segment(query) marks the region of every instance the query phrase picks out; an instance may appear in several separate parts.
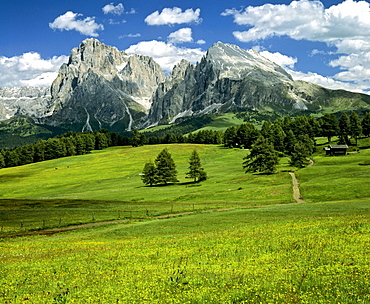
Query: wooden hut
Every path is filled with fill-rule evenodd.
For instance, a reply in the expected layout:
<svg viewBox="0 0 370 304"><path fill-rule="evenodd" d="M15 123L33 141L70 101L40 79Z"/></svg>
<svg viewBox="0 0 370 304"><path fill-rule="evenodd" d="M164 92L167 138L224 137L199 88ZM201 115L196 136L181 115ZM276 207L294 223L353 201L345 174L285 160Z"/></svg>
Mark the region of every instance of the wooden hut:
<svg viewBox="0 0 370 304"><path fill-rule="evenodd" d="M326 155L333 156L344 155L348 154L347 153L348 146L346 145L330 145L324 148L325 152L326 150Z"/></svg>

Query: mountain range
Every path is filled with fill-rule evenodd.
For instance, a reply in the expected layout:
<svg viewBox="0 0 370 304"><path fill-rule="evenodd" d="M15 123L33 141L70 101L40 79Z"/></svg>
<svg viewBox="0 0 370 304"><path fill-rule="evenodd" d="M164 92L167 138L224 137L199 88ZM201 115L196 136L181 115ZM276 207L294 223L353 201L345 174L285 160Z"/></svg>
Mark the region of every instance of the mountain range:
<svg viewBox="0 0 370 304"><path fill-rule="evenodd" d="M106 45L95 39L86 39L77 47L71 50L69 61L61 66L57 77L49 88L22 87L18 88L0 88L0 120L5 120L20 114L32 117L36 124L76 131L89 131L103 128L117 132L129 131L135 128L143 128L163 124L174 123L180 118L229 112L258 111L279 113L283 115L290 115L296 113L344 110L370 109L370 96L341 90L332 90L304 81L295 81L284 69L253 50L245 50L235 45L218 42L212 46L198 63L194 64L183 60L175 66L170 74L165 75L162 69L151 57L135 54L129 55L115 47Z"/></svg>

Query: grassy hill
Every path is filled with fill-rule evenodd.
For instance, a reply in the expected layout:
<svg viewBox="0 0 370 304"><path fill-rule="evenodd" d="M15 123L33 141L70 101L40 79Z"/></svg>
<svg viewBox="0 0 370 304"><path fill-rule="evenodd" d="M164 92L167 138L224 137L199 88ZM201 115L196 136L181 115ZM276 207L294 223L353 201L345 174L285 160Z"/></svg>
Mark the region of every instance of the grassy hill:
<svg viewBox="0 0 370 304"><path fill-rule="evenodd" d="M22 115L18 115L4 121L0 121L0 149L10 149L15 147L34 143L41 139L45 140L60 134L64 133L65 131L58 128L44 125L36 124L33 118Z"/></svg>
<svg viewBox="0 0 370 304"><path fill-rule="evenodd" d="M212 145L174 144L138 147L117 147L95 152L88 155L65 158L0 170L1 195L0 208L9 209L7 225L10 230L25 228L31 229L45 224L51 226L59 225L60 220L65 224L91 221L93 212L95 220L117 219L119 212L121 217L130 216L146 216L147 211L152 215L197 209L196 210L243 205L248 206L285 203L292 202L291 178L286 170L287 166L287 159L282 159L279 173L271 176L245 174L242 167L242 159L248 151L237 149L228 149ZM167 146L177 166L179 183L175 185L150 187L143 185L140 175L146 162L154 160L160 151ZM209 178L205 182L194 184L186 178L191 153L196 148ZM25 223L20 228L22 219Z"/></svg>
<svg viewBox="0 0 370 304"><path fill-rule="evenodd" d="M17 303L310 303L370 303L370 252L370 212L369 167L370 149L340 157L325 157L320 149L314 158L315 166L299 170L289 167L285 158L281 159L279 173L272 175L245 174L240 163L248 151L207 145L175 144L141 147L116 147L82 156L66 158L0 170L1 197L0 206L0 226L2 234L37 228L128 217L143 219L49 236L37 236L0 240L0 302ZM139 176L146 161L152 160L166 146L177 165L180 183L164 187L145 187ZM210 179L199 184L191 184L185 177L191 151L196 148ZM287 170L296 170L305 204L292 204L292 183ZM195 210L196 214L165 219L152 219L154 215ZM205 209L235 207L230 210L211 212Z"/></svg>

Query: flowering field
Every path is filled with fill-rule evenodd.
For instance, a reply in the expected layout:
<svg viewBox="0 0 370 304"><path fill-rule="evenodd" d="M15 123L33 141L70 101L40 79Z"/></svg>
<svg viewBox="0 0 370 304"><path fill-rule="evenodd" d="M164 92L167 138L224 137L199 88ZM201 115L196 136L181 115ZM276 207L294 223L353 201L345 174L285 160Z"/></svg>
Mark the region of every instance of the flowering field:
<svg viewBox="0 0 370 304"><path fill-rule="evenodd" d="M174 218L113 225L50 236L40 236L0 240L0 303L370 303L370 206L368 202L352 201L348 203L323 203L280 206L197 214Z"/></svg>

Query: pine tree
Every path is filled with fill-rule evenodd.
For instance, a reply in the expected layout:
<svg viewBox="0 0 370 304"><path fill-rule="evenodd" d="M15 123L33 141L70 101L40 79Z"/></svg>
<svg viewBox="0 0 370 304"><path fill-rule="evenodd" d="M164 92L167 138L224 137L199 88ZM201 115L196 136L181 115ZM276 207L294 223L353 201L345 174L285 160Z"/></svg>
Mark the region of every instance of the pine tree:
<svg viewBox="0 0 370 304"><path fill-rule="evenodd" d="M352 112L349 118L350 122L350 135L355 139L356 145L357 146L358 137L361 135L362 130L361 126L361 122L358 116L355 112Z"/></svg>
<svg viewBox="0 0 370 304"><path fill-rule="evenodd" d="M253 145L251 151L250 149L250 154L243 158L245 160L243 163L243 167L246 173L251 172L262 172L271 174L275 172L279 161L277 154L273 147L273 145L268 142L265 138L261 136L257 140Z"/></svg>
<svg viewBox="0 0 370 304"><path fill-rule="evenodd" d="M320 123L321 121L321 126L322 136L328 137L327 138L329 143L331 142L331 138L336 135L338 134L338 129L339 129L338 125L338 121L335 115L333 114L331 114L325 113L323 117L321 118Z"/></svg>
<svg viewBox="0 0 370 304"><path fill-rule="evenodd" d="M104 133L96 132L95 135L95 149L98 150L102 150L108 147L109 146L108 142L109 142L107 135Z"/></svg>
<svg viewBox="0 0 370 304"><path fill-rule="evenodd" d="M133 135L131 143L133 147L143 146L143 145L147 143L147 139L145 135L146 134L141 133L136 129L134 129L132 133Z"/></svg>
<svg viewBox="0 0 370 304"><path fill-rule="evenodd" d="M4 151L0 151L0 169L4 167L5 167L5 162L4 157L2 152Z"/></svg>
<svg viewBox="0 0 370 304"><path fill-rule="evenodd" d="M194 182L199 181L206 180L207 176L206 173L203 168L202 168L200 159L198 153L194 150L191 155L189 162L189 172L185 174L188 175L187 178L190 178L194 179Z"/></svg>
<svg viewBox="0 0 370 304"><path fill-rule="evenodd" d="M260 131L257 130L254 125L250 123L245 123L247 124L242 124L238 127L237 132L236 143L233 147L237 147L249 149L257 139L260 135Z"/></svg>
<svg viewBox="0 0 370 304"><path fill-rule="evenodd" d="M274 149L277 151L284 152L285 147L284 145L284 141L286 136L280 124L274 124L272 127L272 136L271 140L274 146Z"/></svg>
<svg viewBox="0 0 370 304"><path fill-rule="evenodd" d="M293 131L292 130L288 130L284 139L284 145L285 151L289 154L291 154L293 152L294 146L297 142L296 136L295 136Z"/></svg>
<svg viewBox="0 0 370 304"><path fill-rule="evenodd" d="M364 135L368 137L369 135L370 137L370 112L366 112L365 116L363 117L361 125L362 127L362 131Z"/></svg>
<svg viewBox="0 0 370 304"><path fill-rule="evenodd" d="M273 134L272 128L272 124L271 121L264 121L262 125L261 131L261 135L266 138L268 139L272 139L271 138Z"/></svg>
<svg viewBox="0 0 370 304"><path fill-rule="evenodd" d="M162 183L166 184L170 182L178 182L177 177L176 165L175 164L170 153L168 152L167 147L160 152L155 161L155 165L157 170L157 183Z"/></svg>
<svg viewBox="0 0 370 304"><path fill-rule="evenodd" d="M237 146L237 129L235 126L231 126L226 129L224 133L224 138L223 140L226 147L232 148Z"/></svg>
<svg viewBox="0 0 370 304"><path fill-rule="evenodd" d="M347 114L345 113L343 113L340 118L339 121L339 127L340 143L347 144L349 144L349 140L348 137L350 134L350 120Z"/></svg>
<svg viewBox="0 0 370 304"><path fill-rule="evenodd" d="M144 184L152 186L153 185L157 183L157 170L153 162L149 162L145 164L142 174L142 180Z"/></svg>
<svg viewBox="0 0 370 304"><path fill-rule="evenodd" d="M300 168L306 167L310 162L309 157L311 154L309 149L305 144L301 142L297 142L294 146L294 148L291 155L290 165Z"/></svg>

